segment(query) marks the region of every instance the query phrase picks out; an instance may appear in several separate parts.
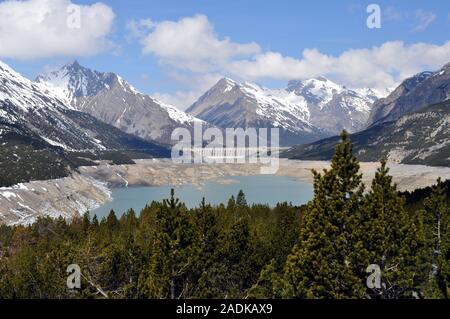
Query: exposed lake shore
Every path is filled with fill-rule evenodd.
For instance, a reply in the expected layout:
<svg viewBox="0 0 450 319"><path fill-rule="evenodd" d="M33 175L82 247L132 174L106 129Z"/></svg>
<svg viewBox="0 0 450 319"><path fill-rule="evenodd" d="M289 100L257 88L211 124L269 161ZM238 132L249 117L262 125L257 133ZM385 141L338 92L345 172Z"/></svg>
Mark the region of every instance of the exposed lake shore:
<svg viewBox="0 0 450 319"><path fill-rule="evenodd" d="M103 165L95 167L83 167L79 170L84 175L106 183L110 187L152 186L193 184L199 187L203 185L206 181L213 180L224 183L228 182L226 176L256 175L261 173L261 164L175 164L168 160L137 160L135 165L126 165L110 166ZM400 191L415 189L433 185L439 177L446 179L450 178L450 167L434 167L418 165L409 165L389 163L390 172ZM281 159L277 175L291 177L304 182L313 182L312 170L320 171L325 168L329 168L330 163L326 161L301 161ZM363 183L369 186L380 164L375 162L365 162L360 164L363 175Z"/></svg>
<svg viewBox="0 0 450 319"><path fill-rule="evenodd" d="M208 181L215 181L221 183L232 183L228 176L244 176L260 174L261 164L176 164L169 160L137 160L135 165L121 165L113 166L103 162L100 166L82 167L70 177L54 180L30 182L7 188L0 188L0 224L29 224L35 221L38 216L47 215L53 217L62 216L66 218L94 209L111 200L111 188L130 187L192 184L200 189ZM439 176L444 179L450 179L450 168L446 167L413 166L390 163L390 172L398 186L399 190L412 190L433 185ZM299 181L312 183L312 169L319 170L329 167L329 162L319 161L297 161L281 159L277 175L291 177ZM363 182L369 187L379 163L361 163L361 169L363 173Z"/></svg>

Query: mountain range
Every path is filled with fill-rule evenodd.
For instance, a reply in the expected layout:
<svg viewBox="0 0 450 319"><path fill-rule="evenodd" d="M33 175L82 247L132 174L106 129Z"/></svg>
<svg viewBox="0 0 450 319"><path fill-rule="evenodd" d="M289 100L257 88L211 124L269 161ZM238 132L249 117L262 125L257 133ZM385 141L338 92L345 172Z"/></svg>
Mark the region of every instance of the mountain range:
<svg viewBox="0 0 450 319"><path fill-rule="evenodd" d="M420 164L440 166L450 166L450 64L446 64L441 70L434 72L424 72L407 79L387 97L375 102L368 123L369 128L350 135L350 139L354 142L354 149L360 160L365 161L377 161L384 157L391 161L406 164ZM296 146L286 152L282 155L294 159L311 160L329 160L333 154L335 146L339 141L339 137L335 136L309 144Z"/></svg>
<svg viewBox="0 0 450 319"><path fill-rule="evenodd" d="M371 89L351 90L322 77L303 81L290 81L286 89L272 90L253 83L240 83L224 77L184 112L138 91L117 74L92 70L81 65L75 61L56 70L37 77L36 82L45 87L72 109L89 114L104 122L114 126L125 132L142 138L150 142L154 141L172 145L171 134L175 128L186 128L192 132L195 122L199 122L206 126L215 126L220 128L279 127L281 134L280 140L283 145L292 145L313 141L334 135L344 129L353 132L362 129L368 120L372 104L384 94Z"/></svg>
<svg viewBox="0 0 450 319"><path fill-rule="evenodd" d="M113 73L105 73L92 70L82 66L76 60L55 71L38 76L36 81L46 87L73 109L89 114L106 123L114 126L125 132L139 137L151 142L155 141L164 144L171 144L171 132L176 128L187 128L192 131L195 121L201 121L190 115L174 107L161 102L148 95L140 93L121 77Z"/></svg>
<svg viewBox="0 0 450 319"><path fill-rule="evenodd" d="M72 156L78 152L97 154L96 156L90 155L83 156L95 157L108 152L116 151L125 153L135 151L143 152L149 156L168 156L168 149L161 145L146 141L136 136L129 134L109 125L86 113L80 112L69 106L57 95L45 85L28 80L0 61L0 137L1 151L0 168L2 172L0 185L26 181L31 179L66 176L71 167L76 167L77 157Z"/></svg>
<svg viewBox="0 0 450 319"><path fill-rule="evenodd" d="M334 135L344 129L354 132L364 128L369 116L372 104L381 97L383 94L372 89L352 90L337 84L323 77L301 81L291 81L285 89L272 90L253 83L239 83L233 80L226 78L221 79L192 105L188 108L187 112L207 122L223 128L250 127L279 127L281 132L281 144L288 145L303 143Z"/></svg>
<svg viewBox="0 0 450 319"><path fill-rule="evenodd" d="M361 160L372 161L385 157L396 162L435 165L449 165L449 134L450 63L437 72L424 72L407 79L389 94L371 89L350 89L322 77L306 80L292 80L284 89L269 89L256 84L239 82L226 78L221 79L184 112L138 91L117 74L91 70L74 61L52 72L39 75L33 83L0 61L0 169L4 172L0 178L0 186L31 180L66 176L80 165L93 165L93 160L106 159L118 163L131 163L133 158L170 156L171 132L180 127L192 130L195 123L222 128L275 127L280 128L282 145L302 145L291 148L284 156L299 159L329 159L338 140L335 136L344 129L352 134L356 151Z"/></svg>
<svg viewBox="0 0 450 319"><path fill-rule="evenodd" d="M450 99L450 62L437 72L422 72L406 80L387 97L379 100L374 103L368 122L369 126L375 123L395 120L404 114L419 110L424 107Z"/></svg>

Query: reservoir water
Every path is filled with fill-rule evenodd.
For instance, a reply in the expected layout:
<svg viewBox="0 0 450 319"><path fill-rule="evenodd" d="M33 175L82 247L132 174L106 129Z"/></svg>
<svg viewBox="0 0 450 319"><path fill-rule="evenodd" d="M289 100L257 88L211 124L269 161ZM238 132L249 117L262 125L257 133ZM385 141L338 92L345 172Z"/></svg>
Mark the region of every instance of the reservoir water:
<svg viewBox="0 0 450 319"><path fill-rule="evenodd" d="M232 183L221 183L214 181L210 181L204 184L200 189L196 186L189 184L175 187L175 195L190 208L197 207L204 196L206 201L214 205L222 203L226 204L232 195L236 196L240 190L244 190L248 204L266 204L273 207L280 202L290 202L294 205L306 204L313 196L313 188L311 184L294 180L290 177L270 175L257 175L253 176L238 176L226 177L227 180L232 180ZM170 190L173 186L165 186L137 187L121 188L113 189L112 194L113 200L96 209L91 212L92 215L96 214L99 219L107 215L112 208L119 216L132 207L137 213L149 203L153 201L160 201L170 196Z"/></svg>

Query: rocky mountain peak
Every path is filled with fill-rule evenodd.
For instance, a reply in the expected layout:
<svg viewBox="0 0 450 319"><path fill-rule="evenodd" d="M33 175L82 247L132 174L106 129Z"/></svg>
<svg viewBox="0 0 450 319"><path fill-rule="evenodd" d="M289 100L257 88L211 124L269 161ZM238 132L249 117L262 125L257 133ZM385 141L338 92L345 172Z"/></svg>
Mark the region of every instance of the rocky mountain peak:
<svg viewBox="0 0 450 319"><path fill-rule="evenodd" d="M223 92L224 93L231 91L231 90L240 85L238 83L231 79L227 78L223 77L225 78L221 78L211 89L212 90L218 90Z"/></svg>
<svg viewBox="0 0 450 319"><path fill-rule="evenodd" d="M324 77L320 75L320 77L304 80L293 80L288 83L287 90L305 98L305 99L311 103L318 104L327 103L332 99L334 95L341 93L345 88Z"/></svg>
<svg viewBox="0 0 450 319"><path fill-rule="evenodd" d="M442 69L445 70L450 70L450 62L448 63L445 65L444 65Z"/></svg>
<svg viewBox="0 0 450 319"><path fill-rule="evenodd" d="M73 61L56 70L38 77L37 81L59 96L69 105L76 110L87 113L106 123L115 126L123 131L140 137L149 141L157 141L163 143L170 143L170 139L173 129L180 126L190 128L197 119L173 106L163 103L152 97L139 92L119 75L113 73L96 71L80 65L77 61Z"/></svg>
<svg viewBox="0 0 450 319"><path fill-rule="evenodd" d="M442 69L436 72L421 72L405 80L389 95L385 98L374 103L368 123L370 125L380 122L385 122L395 120L401 116L411 112L417 111L424 107L450 99L450 63L445 65Z"/></svg>
<svg viewBox="0 0 450 319"><path fill-rule="evenodd" d="M53 90L56 93L69 104L73 104L74 100L82 97L93 96L105 89L109 89L118 79L117 75L110 73L105 73L94 71L79 64L76 60L67 64L66 64L59 69L41 75L36 78L36 82L50 86Z"/></svg>
<svg viewBox="0 0 450 319"><path fill-rule="evenodd" d="M275 126L300 136L299 140L304 140L308 137L326 136L338 133L343 129L353 132L364 128L369 115L372 103L382 95L375 90L369 89L351 90L324 77L319 77L311 79L290 81L285 89L270 89L257 84L246 82L242 84L227 78L221 79L192 105L188 108L188 112L206 121L222 127L240 127L241 123L257 125Z"/></svg>
<svg viewBox="0 0 450 319"><path fill-rule="evenodd" d="M405 89L408 92L412 90L418 85L427 79L431 76L434 75L434 72L430 72L426 71L427 72L422 72L413 76L413 77L406 79L402 84L402 85Z"/></svg>

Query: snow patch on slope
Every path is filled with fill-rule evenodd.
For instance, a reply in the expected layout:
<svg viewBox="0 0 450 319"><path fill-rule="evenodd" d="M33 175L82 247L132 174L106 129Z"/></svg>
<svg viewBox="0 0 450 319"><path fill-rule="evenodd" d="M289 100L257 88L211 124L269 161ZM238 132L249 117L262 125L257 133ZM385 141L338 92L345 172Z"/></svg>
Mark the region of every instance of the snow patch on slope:
<svg viewBox="0 0 450 319"><path fill-rule="evenodd" d="M72 150L69 147L62 143L58 142L46 137L40 137L44 140L49 144L55 146L60 147L66 150Z"/></svg>
<svg viewBox="0 0 450 319"><path fill-rule="evenodd" d="M0 61L0 102L3 102L14 105L24 112L28 112L31 108L54 107L61 104L56 95L52 94L51 92L47 92L42 86L27 79L12 69L7 65ZM6 116L3 112L2 116Z"/></svg>
<svg viewBox="0 0 450 319"><path fill-rule="evenodd" d="M152 98L152 99L155 103L160 105L162 108L166 110L170 118L175 121L181 124L191 124L194 122L199 122L203 123L203 121L194 117L194 116L182 111L175 107L171 105L166 104L158 100Z"/></svg>
<svg viewBox="0 0 450 319"><path fill-rule="evenodd" d="M261 116L272 119L278 126L282 126L289 129L297 129L293 126L290 118L293 117L304 123L308 123L309 113L305 99L285 90L272 90L261 87L261 86L249 83L244 83L241 87L242 92L247 95L256 100L258 106L256 113Z"/></svg>

